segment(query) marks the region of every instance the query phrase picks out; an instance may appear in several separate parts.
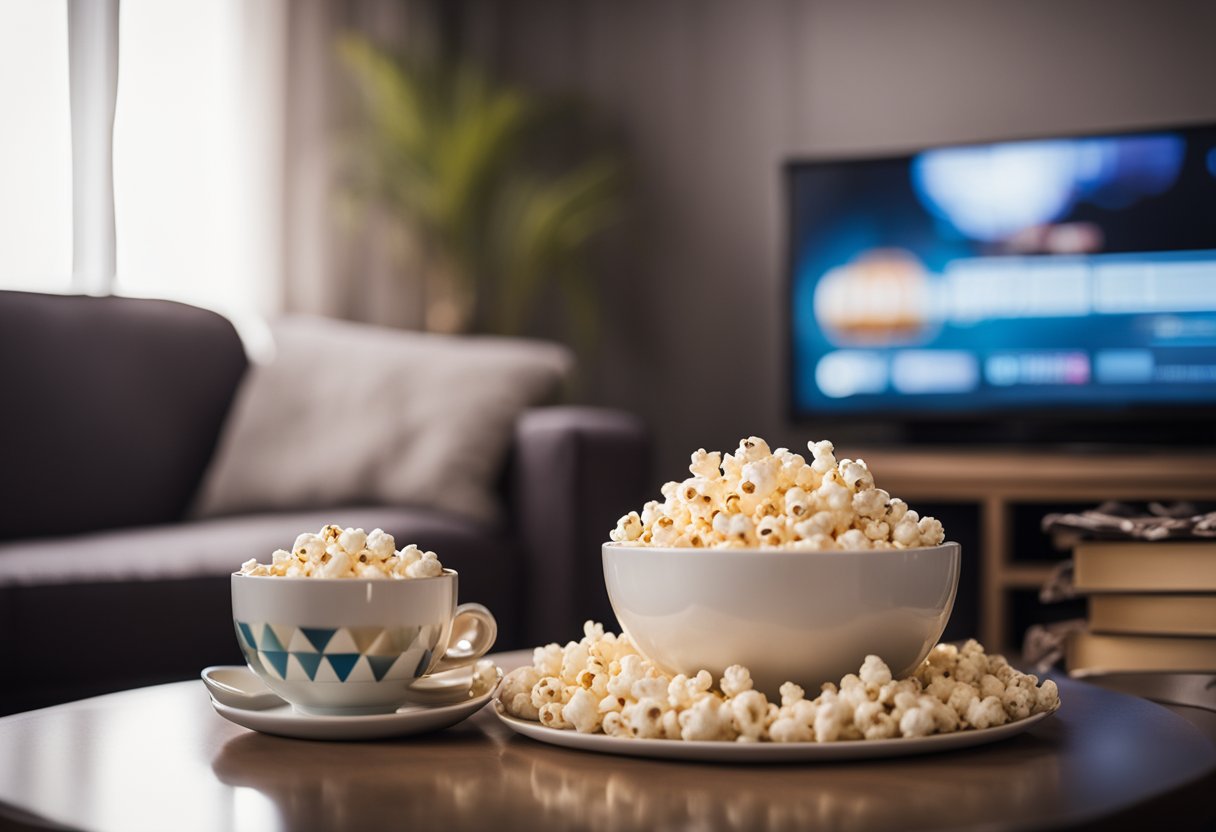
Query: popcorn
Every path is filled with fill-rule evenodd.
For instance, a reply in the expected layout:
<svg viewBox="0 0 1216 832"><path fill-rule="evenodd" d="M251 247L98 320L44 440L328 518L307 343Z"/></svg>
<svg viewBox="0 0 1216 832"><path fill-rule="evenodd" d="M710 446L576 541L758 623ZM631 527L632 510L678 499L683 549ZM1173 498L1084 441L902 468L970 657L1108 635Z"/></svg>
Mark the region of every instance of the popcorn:
<svg viewBox="0 0 1216 832"><path fill-rule="evenodd" d="M270 571L269 567L258 563L256 559L251 559L242 564L241 573L249 575L269 575Z"/></svg>
<svg viewBox="0 0 1216 832"><path fill-rule="evenodd" d="M553 728L617 737L693 741L778 742L836 742L921 737L963 730L980 730L1053 710L1060 705L1056 683L1014 670L1001 656L988 656L979 642L936 646L912 676L896 680L882 657L868 654L856 674L846 674L838 683L825 682L812 700L801 686L788 681L780 687L780 703L770 702L754 686L749 669L736 664L724 670L715 691L711 674L703 669L693 676L669 676L638 653L628 636L606 633L601 625L587 621L582 640L536 647L531 666L512 671L504 678L497 698L508 714Z"/></svg>
<svg viewBox="0 0 1216 832"><path fill-rule="evenodd" d="M628 728L622 716L619 712L611 712L605 715L601 726L604 734L615 737L629 737Z"/></svg>
<svg viewBox="0 0 1216 832"><path fill-rule="evenodd" d="M537 672L544 676L559 677L561 673L563 658L562 648L557 643L551 643L542 647L535 648L533 652L533 664Z"/></svg>
<svg viewBox="0 0 1216 832"><path fill-rule="evenodd" d="M738 665L732 665L726 669L720 683L720 687L723 693L728 697L736 696L753 688L753 682L748 669Z"/></svg>
<svg viewBox="0 0 1216 832"><path fill-rule="evenodd" d="M932 735L936 729L936 723L931 707L926 707L919 705L909 709L904 713L899 722L899 733L905 737L923 737Z"/></svg>
<svg viewBox="0 0 1216 832"><path fill-rule="evenodd" d="M1014 720L1024 719L1030 715L1035 705L1036 699L1036 694L1033 688L1028 689L1021 686L1011 686L997 696L1009 717Z"/></svg>
<svg viewBox="0 0 1216 832"><path fill-rule="evenodd" d="M733 715L721 700L711 695L697 700L690 709L683 711L679 716L681 739L689 741L733 739Z"/></svg>
<svg viewBox="0 0 1216 832"><path fill-rule="evenodd" d="M743 546L753 545L756 541L755 528L751 518L743 514L735 514L729 518L729 522L725 536L730 541Z"/></svg>
<svg viewBox="0 0 1216 832"><path fill-rule="evenodd" d="M365 549L367 540L367 535L362 528L358 529L347 528L338 537L337 543L345 552L352 553L357 553L361 552Z"/></svg>
<svg viewBox="0 0 1216 832"><path fill-rule="evenodd" d="M737 734L737 742L758 742L765 730L768 704L763 694L754 690L745 690L728 700L730 706L734 728Z"/></svg>
<svg viewBox="0 0 1216 832"><path fill-rule="evenodd" d="M539 710L546 705L554 703L563 704L563 686L559 677L545 677L536 683L531 692L531 704Z"/></svg>
<svg viewBox="0 0 1216 832"><path fill-rule="evenodd" d="M689 467L690 472L696 476L708 479L715 479L719 476L722 459L722 454L718 452L707 453L704 449L700 449L691 455L691 463Z"/></svg>
<svg viewBox="0 0 1216 832"><path fill-rule="evenodd" d="M925 693L943 702L947 702L959 684L956 680L944 675L935 675L930 679L929 683L925 688Z"/></svg>
<svg viewBox="0 0 1216 832"><path fill-rule="evenodd" d="M663 712L662 719L663 739L677 740L681 739L681 727L679 721L679 712L674 709L669 709Z"/></svg>
<svg viewBox="0 0 1216 832"><path fill-rule="evenodd" d="M981 699L975 699L970 702L965 717L966 721L974 728L981 729L1002 725L1007 721L1005 709L1002 705L1001 700L994 696Z"/></svg>
<svg viewBox="0 0 1216 832"><path fill-rule="evenodd" d="M395 554L395 541L393 537L380 529L374 529L367 537L365 546L367 551L374 559L383 561Z"/></svg>
<svg viewBox="0 0 1216 832"><path fill-rule="evenodd" d="M321 565L319 574L320 578L338 578L352 576L354 560L349 553L343 550L339 550L329 558L329 560Z"/></svg>
<svg viewBox="0 0 1216 832"><path fill-rule="evenodd" d="M1048 712L1053 711L1058 708L1060 703L1058 691L1058 687L1054 681L1049 679L1044 681L1036 694L1035 713Z"/></svg>
<svg viewBox="0 0 1216 832"><path fill-rule="evenodd" d="M1006 687L1005 682L990 674L986 674L980 678L978 686L981 697L995 696L1000 697L1004 695Z"/></svg>
<svg viewBox="0 0 1216 832"><path fill-rule="evenodd" d="M309 533L303 533L297 537L292 550L297 559L303 562L318 561L324 555L326 547L325 541L317 535Z"/></svg>
<svg viewBox="0 0 1216 832"><path fill-rule="evenodd" d="M548 702L539 709L539 722L549 728L561 729L571 727L570 723L565 720L563 716L564 706L561 702Z"/></svg>
<svg viewBox="0 0 1216 832"><path fill-rule="evenodd" d="M853 724L853 718L854 710L834 696L826 693L820 696L825 700L816 712L813 725L814 734L816 742L830 742L845 738L845 734L847 727Z"/></svg>
<svg viewBox="0 0 1216 832"><path fill-rule="evenodd" d="M630 690L630 696L635 700L652 699L661 699L666 703L669 680L659 677L644 677L633 684Z"/></svg>
<svg viewBox="0 0 1216 832"><path fill-rule="evenodd" d="M929 711L935 721L935 729L937 733L951 733L958 729L960 722L959 716L954 710L935 698L928 696L922 696L920 700L920 707Z"/></svg>
<svg viewBox="0 0 1216 832"><path fill-rule="evenodd" d="M841 534L837 539L837 544L841 549L852 550L872 549L871 540L863 531L856 529L850 529Z"/></svg>
<svg viewBox="0 0 1216 832"><path fill-rule="evenodd" d="M781 447L771 451L765 440L754 436L743 439L733 453L708 452L700 448L690 456L689 478L665 483L661 489L662 501L651 501L621 517L609 535L612 542L645 546L707 548L754 547L823 550L852 550L906 548L938 545L945 539L942 524L933 517L921 517L875 484L873 473L862 459L836 459L831 441L808 442L812 461Z"/></svg>
<svg viewBox="0 0 1216 832"><path fill-rule="evenodd" d="M855 461L846 459L839 462L838 471L846 486L853 492L868 490L874 487L874 477L862 459Z"/></svg>
<svg viewBox="0 0 1216 832"><path fill-rule="evenodd" d="M863 703L856 708L854 714L854 722L863 735L864 739L887 739L895 737L899 732L899 725L880 702L874 701Z"/></svg>
<svg viewBox="0 0 1216 832"><path fill-rule="evenodd" d="M892 674L887 664L879 657L875 655L867 655L858 673L860 681L868 687L873 686L880 687L892 681Z"/></svg>
<svg viewBox="0 0 1216 832"><path fill-rule="evenodd" d="M663 715L665 710L664 701L653 697L647 697L639 700L635 703L628 705L621 710L621 717L629 727L631 735L636 738L649 739L659 738L664 734Z"/></svg>
<svg viewBox="0 0 1216 832"><path fill-rule="evenodd" d="M812 726L814 718L814 710L813 705L809 710L809 714L797 712L791 712L787 714L783 711L769 728L769 738L775 742L809 742L815 740ZM803 701L804 706L811 703Z"/></svg>
<svg viewBox="0 0 1216 832"><path fill-rule="evenodd" d="M601 719L598 709L598 703L588 690L580 689L573 694L563 709L561 715L563 719L581 733L593 733L600 725Z"/></svg>
<svg viewBox="0 0 1216 832"><path fill-rule="evenodd" d="M505 676L498 696L510 715L535 721L539 719L539 710L531 705L531 691L541 678L540 672L535 667L525 666L512 671Z"/></svg>
<svg viewBox="0 0 1216 832"><path fill-rule="evenodd" d="M890 496L884 489L871 488L866 490L857 492L853 495L852 504L853 511L860 517L869 519L878 520L885 516Z"/></svg>
<svg viewBox="0 0 1216 832"><path fill-rule="evenodd" d="M798 702L805 701L805 690L800 686L791 682L786 682L780 687L779 692L782 698L781 705L784 708L790 708Z"/></svg>
<svg viewBox="0 0 1216 832"><path fill-rule="evenodd" d="M427 551L417 560L407 566L404 573L407 578L420 578L437 577L443 573L443 567L434 552Z"/></svg>
<svg viewBox="0 0 1216 832"><path fill-rule="evenodd" d="M897 695L902 693L914 696L919 694L922 689L920 681L915 677L893 681L881 686L879 690L878 701L885 705L893 706Z"/></svg>
<svg viewBox="0 0 1216 832"><path fill-rule="evenodd" d="M641 536L643 529L642 521L638 513L631 511L619 520L617 526L610 534L610 538L614 541L626 542L635 540Z"/></svg>
<svg viewBox="0 0 1216 832"><path fill-rule="evenodd" d="M976 689L970 685L964 684L954 684L946 700L946 705L952 709L960 718L965 718L972 702L978 699L987 698L981 693L977 693Z"/></svg>
<svg viewBox="0 0 1216 832"><path fill-rule="evenodd" d="M765 516L756 526L756 536L764 544L778 546L784 542L786 525L784 520L776 516Z"/></svg>
<svg viewBox="0 0 1216 832"><path fill-rule="evenodd" d="M409 579L435 577L443 574L444 568L434 552L422 551L413 543L397 552L393 536L377 528L369 534L358 528L344 528L334 525L326 525L317 534L303 533L297 536L290 551L280 549L273 551L269 564L262 564L252 558L241 565L240 574L254 576L335 579L357 578L374 580L387 579Z"/></svg>
<svg viewBox="0 0 1216 832"><path fill-rule="evenodd" d="M677 674L670 682L668 686L668 700L670 705L675 708L687 708L700 698L707 695L712 685L712 676L707 670L701 670L697 675L691 678L687 677L683 674Z"/></svg>

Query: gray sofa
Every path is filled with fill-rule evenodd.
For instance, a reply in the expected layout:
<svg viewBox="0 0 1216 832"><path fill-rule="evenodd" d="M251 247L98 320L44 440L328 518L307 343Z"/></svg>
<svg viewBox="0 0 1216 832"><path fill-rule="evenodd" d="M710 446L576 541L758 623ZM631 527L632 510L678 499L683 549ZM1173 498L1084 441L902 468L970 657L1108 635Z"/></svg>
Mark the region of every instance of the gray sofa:
<svg viewBox="0 0 1216 832"><path fill-rule="evenodd" d="M331 508L188 520L187 513L247 365L242 346L230 323L213 313L172 302L0 292L0 377L6 390L0 433L3 482L0 547L0 714L110 690L193 676L208 664L240 661L230 617L228 574L246 558L260 557L326 522L381 529L435 551L461 574L461 599L485 602L500 620L499 647L510 648L575 637L585 616L611 620L600 569L599 546L620 514L641 502L647 478L648 436L636 418L616 411L557 406L527 411L520 420L500 485L508 519L493 527L407 505L344 505Z"/></svg>

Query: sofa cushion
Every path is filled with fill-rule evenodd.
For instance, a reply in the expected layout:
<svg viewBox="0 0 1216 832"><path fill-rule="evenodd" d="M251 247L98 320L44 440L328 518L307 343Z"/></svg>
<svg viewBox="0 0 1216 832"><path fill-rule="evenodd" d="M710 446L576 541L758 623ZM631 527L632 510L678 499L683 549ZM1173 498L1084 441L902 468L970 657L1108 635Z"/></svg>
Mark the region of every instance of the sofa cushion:
<svg viewBox="0 0 1216 832"><path fill-rule="evenodd" d="M399 547L412 542L437 552L444 564L462 572L461 597L479 586L491 587L503 579L512 559L506 540L467 520L424 509L363 506L304 512L247 515L9 543L0 545L0 586L66 584L167 580L229 575L252 557L265 562L276 548L290 548L299 532L316 531L329 522L371 530L379 526L395 536Z"/></svg>
<svg viewBox="0 0 1216 832"><path fill-rule="evenodd" d="M361 502L424 506L483 521L495 519L499 506L495 488L517 419L526 408L555 396L570 366L569 352L555 345L514 339L457 337L420 334L325 319L288 318L275 326L276 357L269 365L255 367L243 383L196 507L196 516L211 517L237 512L283 510Z"/></svg>
<svg viewBox="0 0 1216 832"><path fill-rule="evenodd" d="M180 519L197 488L247 360L236 332L224 318L205 310L165 301L0 292L0 381L7 395L0 419L0 456L7 485L0 500L0 522L7 538L70 534L107 528L171 522Z"/></svg>

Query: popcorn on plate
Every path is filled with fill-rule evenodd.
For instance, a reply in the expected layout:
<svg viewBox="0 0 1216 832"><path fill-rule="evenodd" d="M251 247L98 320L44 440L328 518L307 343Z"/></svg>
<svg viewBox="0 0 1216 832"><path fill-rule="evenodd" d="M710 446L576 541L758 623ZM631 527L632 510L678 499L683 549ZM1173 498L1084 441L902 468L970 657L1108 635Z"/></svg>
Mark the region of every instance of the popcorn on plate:
<svg viewBox="0 0 1216 832"><path fill-rule="evenodd" d="M921 517L902 500L877 487L864 460L836 459L831 441L808 442L811 461L782 447L772 451L764 440L754 436L743 439L733 454L699 450L691 456L690 477L680 482L667 482L661 489L663 500L647 502L640 512L632 511L621 518L610 535L612 542L661 547L774 547L816 550L896 549L935 546L945 539L941 522L932 517Z"/></svg>
<svg viewBox="0 0 1216 832"><path fill-rule="evenodd" d="M960 647L939 643L911 677L895 680L880 656L868 655L856 674L848 674L837 683L825 683L814 696L790 681L780 687L781 702L771 702L754 688L748 669L737 665L727 668L715 687L710 673L668 676L638 653L627 636L604 632L602 625L587 621L582 640L561 646L555 643L535 648L532 665L514 670L505 677L497 695L507 714L555 728L627 738L753 742L824 742L908 738L993 727L1057 709L1059 701L1056 683L1018 672L1001 655L988 656L980 644L972 639Z"/></svg>
<svg viewBox="0 0 1216 832"><path fill-rule="evenodd" d="M443 574L443 566L434 552L421 550L416 544L409 544L398 551L393 536L378 528L369 533L360 528L342 528L335 525L326 525L317 534L303 533L297 537L290 551L282 549L274 551L267 565L251 559L242 564L240 573L244 575L285 577L399 579L435 577Z"/></svg>

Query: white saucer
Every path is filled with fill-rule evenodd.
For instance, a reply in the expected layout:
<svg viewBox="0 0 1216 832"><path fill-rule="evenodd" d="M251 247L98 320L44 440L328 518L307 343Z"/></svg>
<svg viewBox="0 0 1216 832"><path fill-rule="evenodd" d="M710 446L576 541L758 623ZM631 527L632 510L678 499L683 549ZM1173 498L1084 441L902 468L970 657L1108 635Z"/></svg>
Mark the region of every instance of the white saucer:
<svg viewBox="0 0 1216 832"><path fill-rule="evenodd" d="M737 763L802 762L826 762L897 757L957 749L996 742L1022 733L1050 716L1055 711L1036 714L1022 720L997 727L979 730L974 729L920 738L900 738L884 740L864 740L823 743L744 743L720 741L691 741L617 738L601 734L587 734L567 729L555 729L507 715L500 700L495 700L493 709L497 717L511 729L527 737L556 746L600 753L666 759Z"/></svg>
<svg viewBox="0 0 1216 832"><path fill-rule="evenodd" d="M475 713L494 697L497 684L488 691L479 695L441 705L407 705L393 713L361 716L322 716L299 713L282 700L268 706L260 702L251 706L238 706L220 701L215 695L211 695L212 705L219 715L236 724L263 733L300 739L323 740L361 740L408 736L442 729L457 724ZM502 677L502 668L496 668L499 681Z"/></svg>

